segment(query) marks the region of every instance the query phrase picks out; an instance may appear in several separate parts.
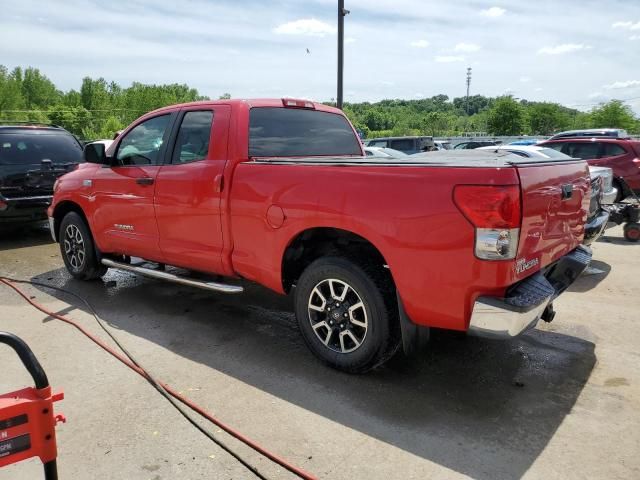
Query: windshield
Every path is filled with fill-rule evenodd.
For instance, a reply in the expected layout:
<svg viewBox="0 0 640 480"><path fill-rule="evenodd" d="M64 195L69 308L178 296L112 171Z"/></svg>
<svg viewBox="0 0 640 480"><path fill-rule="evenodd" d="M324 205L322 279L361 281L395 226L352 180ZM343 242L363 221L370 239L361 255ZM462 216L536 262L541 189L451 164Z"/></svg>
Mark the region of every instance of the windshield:
<svg viewBox="0 0 640 480"><path fill-rule="evenodd" d="M250 113L249 157L256 157L333 156L352 155L362 156L359 140L344 116L332 113L305 109L277 108L253 108Z"/></svg>
<svg viewBox="0 0 640 480"><path fill-rule="evenodd" d="M54 164L79 163L83 161L83 149L77 140L69 134L45 134L20 132L16 133L0 134L0 165L39 164L44 160L50 160Z"/></svg>

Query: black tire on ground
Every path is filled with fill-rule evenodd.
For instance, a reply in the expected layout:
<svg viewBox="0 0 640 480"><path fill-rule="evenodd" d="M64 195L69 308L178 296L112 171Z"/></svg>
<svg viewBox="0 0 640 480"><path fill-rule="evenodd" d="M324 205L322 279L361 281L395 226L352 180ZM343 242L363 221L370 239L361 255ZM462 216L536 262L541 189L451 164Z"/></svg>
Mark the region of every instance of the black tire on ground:
<svg viewBox="0 0 640 480"><path fill-rule="evenodd" d="M384 271L382 265L374 266L340 257L331 256L318 259L306 268L296 285L295 294L295 312L302 335L310 350L322 361L332 367L350 373L363 373L384 363L396 353L400 345L400 335L397 306L394 287L388 272Z"/></svg>
<svg viewBox="0 0 640 480"><path fill-rule="evenodd" d="M624 200L626 196L623 194L623 190L622 186L620 182L614 179L612 183L613 185L617 190L617 192L616 197L614 201L615 203L619 203L623 201Z"/></svg>
<svg viewBox="0 0 640 480"><path fill-rule="evenodd" d="M84 219L77 212L69 212L62 220L58 234L61 254L66 267L69 272L74 278L82 280L93 280L101 277L107 272L107 267L99 263L97 257L93 239L90 231Z"/></svg>
<svg viewBox="0 0 640 480"><path fill-rule="evenodd" d="M640 239L640 223L635 223L631 222L624 225L624 231L623 229L625 239L630 242L638 242Z"/></svg>

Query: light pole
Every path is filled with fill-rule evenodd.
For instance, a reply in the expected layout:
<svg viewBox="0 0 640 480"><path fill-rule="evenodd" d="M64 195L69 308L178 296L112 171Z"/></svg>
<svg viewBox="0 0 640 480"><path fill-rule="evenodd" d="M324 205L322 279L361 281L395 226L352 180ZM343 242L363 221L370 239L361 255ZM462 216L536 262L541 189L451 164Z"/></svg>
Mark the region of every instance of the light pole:
<svg viewBox="0 0 640 480"><path fill-rule="evenodd" d="M338 0L338 57L337 80L337 108L342 109L343 105L343 75L344 53L344 17L351 12L344 8L344 0Z"/></svg>
<svg viewBox="0 0 640 480"><path fill-rule="evenodd" d="M467 70L466 85L467 83L466 100L466 113L468 116L469 112L469 96L471 79L472 73L471 75L472 70L471 67L468 67Z"/></svg>

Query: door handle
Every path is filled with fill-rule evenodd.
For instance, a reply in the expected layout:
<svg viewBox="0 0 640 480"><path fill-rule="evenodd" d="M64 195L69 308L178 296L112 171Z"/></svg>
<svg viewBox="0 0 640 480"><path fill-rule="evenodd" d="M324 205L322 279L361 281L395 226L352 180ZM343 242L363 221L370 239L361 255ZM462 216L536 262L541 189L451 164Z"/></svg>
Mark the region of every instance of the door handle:
<svg viewBox="0 0 640 480"><path fill-rule="evenodd" d="M137 184L145 186L151 185L154 183L154 179L150 177L143 177L141 178L137 178L136 181Z"/></svg>
<svg viewBox="0 0 640 480"><path fill-rule="evenodd" d="M219 174L215 176L214 181L214 188L216 193L220 193L223 191L224 187L224 176L221 174Z"/></svg>

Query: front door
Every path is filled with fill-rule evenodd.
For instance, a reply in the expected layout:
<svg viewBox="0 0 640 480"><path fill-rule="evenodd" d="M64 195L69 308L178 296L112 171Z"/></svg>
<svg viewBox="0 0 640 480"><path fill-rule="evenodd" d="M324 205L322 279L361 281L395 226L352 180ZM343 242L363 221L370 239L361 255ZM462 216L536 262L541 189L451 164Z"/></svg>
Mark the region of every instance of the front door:
<svg viewBox="0 0 640 480"><path fill-rule="evenodd" d="M225 185L223 173L227 158L228 129L230 112L230 106L211 106L207 107L188 107L181 111L176 124L165 163L158 173L155 194L155 208L160 240L160 248L167 263L201 271L222 273L222 262L223 236L221 220L221 201Z"/></svg>
<svg viewBox="0 0 640 480"><path fill-rule="evenodd" d="M158 231L154 210L154 198L156 178L164 157L166 142L169 136L173 114L164 114L144 120L125 133L118 143L111 166L106 166L98 170L93 180L93 200L96 206L93 216L94 228L98 233L103 251L131 255L162 262L159 248Z"/></svg>

